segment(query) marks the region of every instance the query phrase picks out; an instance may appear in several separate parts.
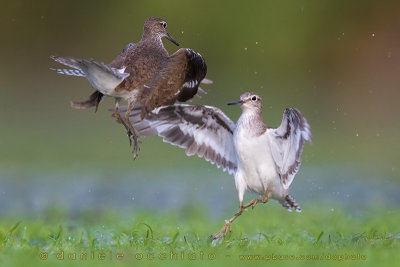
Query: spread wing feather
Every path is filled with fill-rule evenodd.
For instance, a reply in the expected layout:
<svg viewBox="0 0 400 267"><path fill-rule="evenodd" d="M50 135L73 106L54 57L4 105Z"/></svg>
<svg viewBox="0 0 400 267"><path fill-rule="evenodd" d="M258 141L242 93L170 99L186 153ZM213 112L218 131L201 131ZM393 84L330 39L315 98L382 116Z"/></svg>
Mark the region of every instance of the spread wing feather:
<svg viewBox="0 0 400 267"><path fill-rule="evenodd" d="M233 142L233 132L236 125L222 111L215 107L179 104L168 106L163 106L146 115L142 121L141 116L141 108L136 108L130 114L130 120L133 126L140 136L144 136L157 135L163 138L163 141L180 147L185 149L188 156L197 155L214 164L233 174L237 168L236 155ZM126 110L126 106L120 108L119 110L123 115Z"/></svg>
<svg viewBox="0 0 400 267"><path fill-rule="evenodd" d="M301 161L301 155L305 141L311 142L311 130L306 118L302 115L300 111L294 108L287 108L284 112L282 121L280 126L277 129L269 128L266 133L269 138L272 155L275 162L276 168L281 178L281 182L284 188L288 189L300 167Z"/></svg>

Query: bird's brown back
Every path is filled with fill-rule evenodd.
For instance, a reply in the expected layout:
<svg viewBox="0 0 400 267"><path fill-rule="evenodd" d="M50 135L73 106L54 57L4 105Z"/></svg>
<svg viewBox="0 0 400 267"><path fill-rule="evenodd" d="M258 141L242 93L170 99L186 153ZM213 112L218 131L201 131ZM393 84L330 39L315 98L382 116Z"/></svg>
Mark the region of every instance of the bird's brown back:
<svg viewBox="0 0 400 267"><path fill-rule="evenodd" d="M143 90L140 98L141 100L141 105L145 108L144 112L149 112L155 108L161 106L175 103L179 95L179 92L184 84L188 66L187 61L187 55L185 49L179 49L178 51L169 57L160 70L149 83L149 88L147 90Z"/></svg>
<svg viewBox="0 0 400 267"><path fill-rule="evenodd" d="M125 90L130 91L141 88L154 77L159 70L161 66L168 58L168 53L163 46L157 45L150 42L143 42L141 41L125 52L120 54L119 56L110 63L110 66L119 68L126 67L125 72L131 74L114 90L119 91Z"/></svg>

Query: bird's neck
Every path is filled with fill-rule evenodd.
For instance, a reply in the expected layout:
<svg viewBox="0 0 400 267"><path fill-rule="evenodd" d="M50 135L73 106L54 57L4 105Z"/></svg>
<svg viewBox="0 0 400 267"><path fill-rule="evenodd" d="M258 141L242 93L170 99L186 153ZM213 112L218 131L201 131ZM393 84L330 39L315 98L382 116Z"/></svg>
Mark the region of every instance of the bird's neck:
<svg viewBox="0 0 400 267"><path fill-rule="evenodd" d="M243 131L244 131L251 136L257 136L261 135L266 131L267 127L264 123L262 117L262 112L259 110L244 110L241 115L239 119L237 124L238 130Z"/></svg>
<svg viewBox="0 0 400 267"><path fill-rule="evenodd" d="M141 43L145 43L148 46L154 46L163 47L162 38L158 35L151 34L146 32L144 32L140 41Z"/></svg>

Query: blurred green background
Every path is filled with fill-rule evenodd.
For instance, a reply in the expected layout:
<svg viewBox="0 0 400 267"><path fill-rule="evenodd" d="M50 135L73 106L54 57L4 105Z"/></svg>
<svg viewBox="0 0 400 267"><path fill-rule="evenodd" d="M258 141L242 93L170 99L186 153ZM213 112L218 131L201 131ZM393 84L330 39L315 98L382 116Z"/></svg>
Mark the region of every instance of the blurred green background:
<svg viewBox="0 0 400 267"><path fill-rule="evenodd" d="M123 127L116 124L107 110L113 107L113 99L107 98L100 106L99 111L70 109L69 101L82 99L93 91L86 79L59 75L48 68L61 67L50 59L49 55L84 57L108 63L129 43L140 40L143 22L150 16L160 16L168 22L168 32L184 47L191 48L203 54L208 66L208 76L215 84L202 86L209 93L192 103L218 106L235 121L241 113L240 109L226 106L227 102L235 100L245 91L257 91L263 98L264 121L271 126L279 125L284 107L298 107L307 118L313 131L313 146L306 144L303 155L303 165L292 187L300 203L315 205L315 198L331 207L339 204L350 208L375 204L397 209L400 199L398 194L400 146L399 139L400 122L398 109L400 77L400 3L395 1L209 1L11 1L3 2L0 12L0 123L0 215L12 214L17 217L39 216L43 210L57 203L73 214L83 209L105 208L170 210L179 205L198 204L219 218L231 213L237 204L233 178L198 157L187 157L181 149L165 144L157 137L143 140L139 158L134 162ZM166 40L165 47L172 53L178 48Z"/></svg>
<svg viewBox="0 0 400 267"><path fill-rule="evenodd" d="M343 254L349 247L362 250L376 260L390 259L400 237L398 225L400 172L399 112L398 105L400 94L400 1L330 1L324 0L266 1L22 1L2 1L0 14L0 248L33 248L36 260L38 251L68 248L70 243L96 248L115 247L112 242L145 242L143 249L152 249L157 242L169 248L176 240L176 248L195 244L194 249L207 247L206 235L221 226L222 220L229 217L237 208L237 197L233 178L198 157L187 157L182 149L163 143L157 136L143 140L139 158L133 161L124 128L114 122L107 110L115 105L111 98L105 99L97 113L92 110L73 110L68 101L83 99L93 91L86 79L59 75L49 69L61 66L49 59L50 55L92 58L108 63L129 43L140 40L143 22L150 16L160 16L168 22L168 32L184 47L189 47L201 53L208 64L208 76L215 84L202 86L209 93L192 103L217 106L235 121L241 113L240 109L226 106L227 102L237 99L245 91L257 91L263 98L264 121L271 126L279 125L285 107L298 107L307 118L312 128L313 145L306 144L303 155L303 164L291 188L293 194L302 207L304 213L290 215L275 202L255 209L238 220L230 247L250 250L272 245L279 250L298 252L299 247L309 252L319 244L319 251L337 247ZM153 225L156 237L149 244L149 230L141 222ZM192 233L193 244L179 235L179 231ZM5 259L11 253L3 250L0 263L10 266ZM172 53L178 48L166 40L165 47ZM242 245L248 234L250 239L253 245Z"/></svg>

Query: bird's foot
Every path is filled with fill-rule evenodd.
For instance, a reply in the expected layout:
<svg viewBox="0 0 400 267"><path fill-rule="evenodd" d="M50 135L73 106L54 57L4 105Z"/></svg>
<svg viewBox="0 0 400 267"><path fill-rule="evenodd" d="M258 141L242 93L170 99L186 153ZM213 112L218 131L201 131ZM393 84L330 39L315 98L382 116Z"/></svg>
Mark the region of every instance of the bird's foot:
<svg viewBox="0 0 400 267"><path fill-rule="evenodd" d="M242 209L246 209L247 208L252 207L253 210L255 206L259 203L266 203L268 201L268 197L266 196L265 195L263 199L254 199L248 203L243 206L242 205Z"/></svg>
<svg viewBox="0 0 400 267"><path fill-rule="evenodd" d="M131 147L133 142L133 152L132 150L133 158L135 159L137 158L139 151L140 150L139 145L141 142L139 139L139 137L129 129L128 128L127 133L129 139L129 143Z"/></svg>
<svg viewBox="0 0 400 267"><path fill-rule="evenodd" d="M136 159L138 155L139 151L140 150L139 145L141 142L139 139L139 137L135 135L133 135L133 158Z"/></svg>
<svg viewBox="0 0 400 267"><path fill-rule="evenodd" d="M129 141L129 145L131 148L132 144L133 134L132 133L128 127L127 128L127 134Z"/></svg>
<svg viewBox="0 0 400 267"><path fill-rule="evenodd" d="M259 201L259 199L254 199L253 201L252 199L252 203L251 206L253 210L254 208L257 204Z"/></svg>
<svg viewBox="0 0 400 267"><path fill-rule="evenodd" d="M213 235L212 236L213 240L215 240L225 237L225 235L230 231L230 227L231 223L232 222L226 221L225 225L222 227L221 231Z"/></svg>

